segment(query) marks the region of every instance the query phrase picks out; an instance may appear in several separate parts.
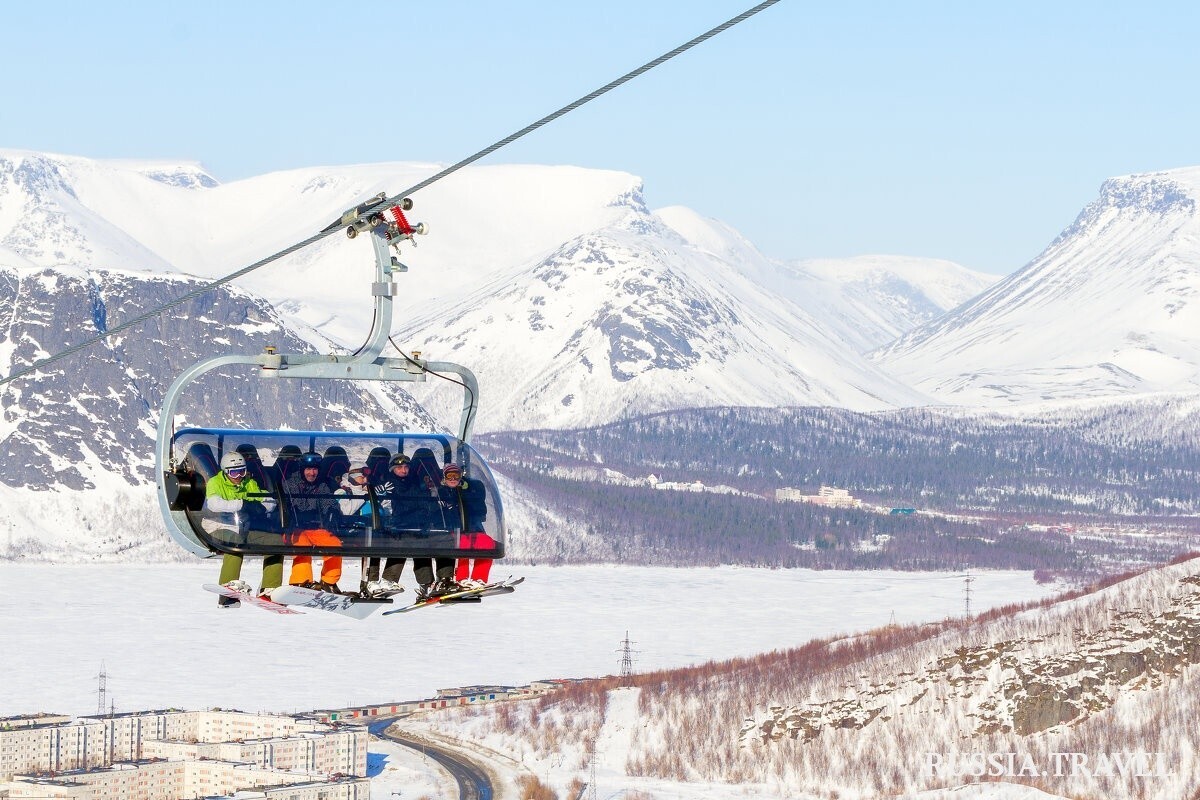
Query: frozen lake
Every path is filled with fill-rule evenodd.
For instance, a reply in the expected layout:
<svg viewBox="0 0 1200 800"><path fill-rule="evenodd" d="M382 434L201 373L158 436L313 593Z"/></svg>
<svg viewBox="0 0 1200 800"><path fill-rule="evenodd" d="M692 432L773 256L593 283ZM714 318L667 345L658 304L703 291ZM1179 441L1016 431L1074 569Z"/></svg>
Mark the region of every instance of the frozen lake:
<svg viewBox="0 0 1200 800"><path fill-rule="evenodd" d="M220 707L247 710L291 711L430 697L440 688L481 684L523 684L540 678L600 676L619 672L621 644L628 630L638 671L681 666L795 646L813 638L882 626L963 615L964 576L952 573L859 572L735 568L683 569L610 566L512 568L528 578L516 593L469 606L441 607L359 621L316 610L293 616L274 615L249 606L223 611L200 584L216 581L218 561L191 564L121 565L3 564L4 591L0 598L4 679L0 683L0 716L40 711L79 714L96 714L98 677L103 667L109 700L118 711ZM1047 596L1052 589L1035 584L1029 572L972 572L972 610ZM260 576L259 562L248 562L243 576L254 584ZM412 598L412 577L406 568L404 602ZM356 583L356 564L342 586Z"/></svg>

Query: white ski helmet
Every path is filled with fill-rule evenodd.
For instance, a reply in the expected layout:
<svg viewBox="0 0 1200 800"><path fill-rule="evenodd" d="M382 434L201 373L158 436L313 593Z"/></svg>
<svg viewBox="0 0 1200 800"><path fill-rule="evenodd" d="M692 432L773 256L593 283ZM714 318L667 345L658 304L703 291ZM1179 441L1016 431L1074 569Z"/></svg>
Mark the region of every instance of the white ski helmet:
<svg viewBox="0 0 1200 800"><path fill-rule="evenodd" d="M220 464L222 470L226 470L242 468L243 470L246 466L246 462L242 454L235 452L228 452L222 458Z"/></svg>

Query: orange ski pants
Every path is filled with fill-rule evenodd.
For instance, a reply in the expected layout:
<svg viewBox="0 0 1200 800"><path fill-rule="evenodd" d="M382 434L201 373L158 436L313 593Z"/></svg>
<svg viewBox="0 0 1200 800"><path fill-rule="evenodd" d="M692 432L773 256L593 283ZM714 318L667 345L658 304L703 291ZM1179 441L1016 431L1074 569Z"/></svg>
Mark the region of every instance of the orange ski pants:
<svg viewBox="0 0 1200 800"><path fill-rule="evenodd" d="M342 542L326 529L309 529L296 532L292 543L299 546L338 546ZM304 555L297 555L293 559L289 583L295 585L313 581L312 556ZM342 558L338 556L324 556L322 560L321 581L325 583L336 584L341 577L342 569Z"/></svg>

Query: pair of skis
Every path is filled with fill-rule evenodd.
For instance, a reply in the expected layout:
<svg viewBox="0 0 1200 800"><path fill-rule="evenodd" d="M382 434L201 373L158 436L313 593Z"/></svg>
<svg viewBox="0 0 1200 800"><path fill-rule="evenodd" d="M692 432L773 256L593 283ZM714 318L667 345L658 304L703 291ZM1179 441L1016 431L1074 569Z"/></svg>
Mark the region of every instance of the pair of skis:
<svg viewBox="0 0 1200 800"><path fill-rule="evenodd" d="M370 598L330 593L298 586L282 586L270 591L270 599L217 584L204 584L203 588L208 591L243 602L276 614L294 614L303 613L298 608L312 608L328 611L361 620L374 613L378 607L392 604L390 597ZM438 605L481 601L483 597L511 593L524 577L510 578L505 580L486 584L482 586L418 600L412 604L386 611L384 615L403 613Z"/></svg>
<svg viewBox="0 0 1200 800"><path fill-rule="evenodd" d="M506 580L487 584L477 587L420 599L409 605L383 612L384 616L394 614L404 613L440 604L447 604L478 601L484 597L510 593L515 590L515 586L523 581L524 577L510 578Z"/></svg>

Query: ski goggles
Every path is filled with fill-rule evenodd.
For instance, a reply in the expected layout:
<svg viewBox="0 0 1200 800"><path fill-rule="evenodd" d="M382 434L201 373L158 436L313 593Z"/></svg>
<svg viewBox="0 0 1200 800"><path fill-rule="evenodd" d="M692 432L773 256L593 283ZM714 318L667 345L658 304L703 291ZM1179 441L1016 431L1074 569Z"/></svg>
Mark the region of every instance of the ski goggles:
<svg viewBox="0 0 1200 800"><path fill-rule="evenodd" d="M236 478L245 476L247 472L247 468L243 466L244 467L235 467L226 469L226 474L231 478Z"/></svg>

